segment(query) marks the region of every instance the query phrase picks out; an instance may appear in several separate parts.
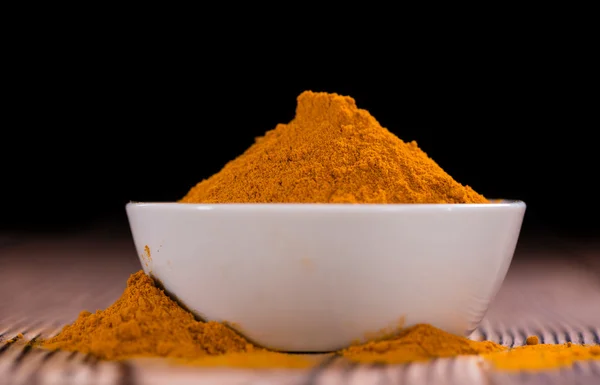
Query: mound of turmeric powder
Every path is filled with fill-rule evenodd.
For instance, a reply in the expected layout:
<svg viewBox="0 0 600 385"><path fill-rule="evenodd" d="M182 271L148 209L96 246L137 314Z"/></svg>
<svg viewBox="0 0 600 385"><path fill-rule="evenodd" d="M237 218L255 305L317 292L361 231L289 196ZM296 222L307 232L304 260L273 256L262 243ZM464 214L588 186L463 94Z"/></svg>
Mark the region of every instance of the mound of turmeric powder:
<svg viewBox="0 0 600 385"><path fill-rule="evenodd" d="M430 325L423 324L413 326L404 330L394 337L389 339L369 342L365 344L352 346L338 353L353 362L364 363L397 364L424 361L436 358L448 358L464 355L477 356L484 359L488 366L496 370L511 371L538 371L572 366L574 362L590 360L600 360L600 345L579 345L571 343L559 344L539 344L538 336L531 336L527 338L527 345L509 348L491 341L476 341L460 336L447 333Z"/></svg>
<svg viewBox="0 0 600 385"><path fill-rule="evenodd" d="M200 322L195 320L192 314L181 307L156 286L152 278L140 270L128 279L127 286L121 297L112 305L106 309L91 313L84 310L73 324L65 326L57 336L41 342L43 348L75 351L90 354L102 359L117 360L140 357L165 357L181 363L191 363L195 365L256 367L268 365L295 368L311 366L315 363L304 357L271 352L254 346L224 324L216 322Z"/></svg>
<svg viewBox="0 0 600 385"><path fill-rule="evenodd" d="M427 324L419 324L406 329L393 338L385 340L369 342L361 345L352 346L340 352L342 356L352 361L367 363L375 363L394 364L418 361L424 361L435 358L452 357L460 355L474 355L504 351L508 348L491 341L475 341L446 332Z"/></svg>
<svg viewBox="0 0 600 385"><path fill-rule="evenodd" d="M84 310L73 324L65 326L58 335L44 342L43 346L49 349L59 349L93 354L100 358L113 360L134 357L151 357L155 356L183 358L195 358L208 355L214 355L232 352L250 352L255 348L243 338L221 323L213 322L199 322L194 319L193 315L182 308L154 284L153 280L141 270L128 278L126 288L121 297L107 309L91 313Z"/></svg>
<svg viewBox="0 0 600 385"><path fill-rule="evenodd" d="M488 200L468 186L464 186L457 182L413 142L404 142L381 125L368 111L357 108L355 100L350 97L327 93L306 91L298 96L295 118L288 124L280 124L260 138L241 155L224 166L223 170L193 186L179 202L184 203L487 203Z"/></svg>

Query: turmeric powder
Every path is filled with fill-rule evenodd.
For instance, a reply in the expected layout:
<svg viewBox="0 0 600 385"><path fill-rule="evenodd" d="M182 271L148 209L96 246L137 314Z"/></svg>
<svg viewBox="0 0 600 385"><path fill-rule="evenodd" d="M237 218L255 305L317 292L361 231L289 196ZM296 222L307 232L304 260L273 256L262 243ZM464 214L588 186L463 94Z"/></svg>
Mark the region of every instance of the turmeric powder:
<svg viewBox="0 0 600 385"><path fill-rule="evenodd" d="M44 348L53 349L74 350L95 355L100 358L113 360L139 356L158 356L183 358L237 352L251 351L254 347L233 331L220 323L212 322L203 323L195 320L192 314L186 311L165 295L142 270L128 278L127 286L121 297L112 305L105 310L94 313L83 311L72 325L66 325L58 335L44 342Z"/></svg>
<svg viewBox="0 0 600 385"><path fill-rule="evenodd" d="M345 349L339 353L351 361L366 363L396 364L463 355L477 355L483 358L495 369L513 371L532 371L559 368L571 366L576 361L600 359L600 346L596 345L588 346L569 343L561 344L539 344L538 336L531 336L527 338L526 345L510 348L488 341L474 341L467 338L450 334L429 325L416 325L405 330L392 339L367 343Z"/></svg>
<svg viewBox="0 0 600 385"><path fill-rule="evenodd" d="M450 357L461 355L474 355L503 351L507 348L492 341L475 341L459 336L451 334L427 324L419 324L406 329L392 339L369 342L361 345L352 346L343 350L339 354L352 361L367 363L397 364L418 361L424 361L435 358Z"/></svg>
<svg viewBox="0 0 600 385"><path fill-rule="evenodd" d="M526 345L535 345L539 344L539 338L536 336L530 336L526 338Z"/></svg>
<svg viewBox="0 0 600 385"><path fill-rule="evenodd" d="M106 309L95 313L84 311L73 324L65 326L58 335L40 343L47 349L57 349L87 353L102 359L117 360L139 357L163 357L202 364L202 359L214 356L233 354L232 358L209 362L217 364L227 363L240 366L254 366L261 365L265 359L272 365L286 365L286 367L303 367L312 363L303 357L271 353L267 355L263 349L254 346L227 326L217 322L200 322L195 320L192 314L182 308L155 285L153 280L141 270L128 278L127 286L121 297L112 305ZM245 353L244 357L240 359L239 353Z"/></svg>
<svg viewBox="0 0 600 385"><path fill-rule="evenodd" d="M295 118L288 124L280 124L260 138L241 155L224 166L222 170L192 187L179 203L487 203L488 200L468 186L464 186L457 182L413 142L406 143L380 125L368 111L357 108L355 100L349 97L326 93L306 91L298 96Z"/></svg>
<svg viewBox="0 0 600 385"><path fill-rule="evenodd" d="M506 351L482 356L490 362L492 367L499 370L516 371L534 371L572 366L574 362L586 360L600 360L600 346L595 345L589 346L566 343L564 344L535 344L516 347Z"/></svg>
<svg viewBox="0 0 600 385"><path fill-rule="evenodd" d="M129 278L124 293L115 303L106 309L92 313L84 311L73 324L65 326L57 336L39 343L47 349L58 349L88 353L102 359L117 360L141 357L164 357L179 363L198 366L218 366L264 368L284 367L289 368L305 368L317 364L319 360L303 356L274 352L255 346L221 322L197 322L192 314L182 308L155 285L153 280L140 270ZM567 366L578 360L600 359L600 346L532 344L511 349L490 341L475 341L445 332L430 325L420 324L404 329L394 336L352 346L337 353L341 356L353 362L396 364L462 355L478 355L486 359L494 368L506 370L537 370ZM529 337L527 343L534 343L537 338Z"/></svg>
<svg viewBox="0 0 600 385"><path fill-rule="evenodd" d="M255 349L250 352L229 353L221 355L207 356L195 359L171 360L175 363L192 366L209 367L226 367L245 368L264 369L275 368L298 369L308 368L317 365L324 356L314 356L308 355L288 354L264 350L265 349Z"/></svg>

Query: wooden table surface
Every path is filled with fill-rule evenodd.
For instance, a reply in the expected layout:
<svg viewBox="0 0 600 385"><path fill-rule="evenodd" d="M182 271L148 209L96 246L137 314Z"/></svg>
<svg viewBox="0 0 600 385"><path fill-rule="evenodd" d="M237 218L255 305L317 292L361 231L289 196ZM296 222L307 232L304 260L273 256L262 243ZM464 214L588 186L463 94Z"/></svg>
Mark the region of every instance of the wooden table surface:
<svg viewBox="0 0 600 385"><path fill-rule="evenodd" d="M328 359L321 366L307 370L259 370L177 367L153 360L118 363L99 361L86 355L27 348L24 342L35 337L47 337L57 333L64 324L72 322L81 310L93 310L107 307L122 294L128 276L141 268L131 239L120 232L103 231L49 236L0 235L0 384L105 384L110 385L139 384L279 384L283 385L308 384L537 384L600 384L600 361L580 362L572 368L534 373L508 373L490 370L475 357L436 360L430 363L389 366L351 365ZM487 338L508 346L521 345L527 335L538 334L544 343L560 343L570 341L575 343L600 344L600 244L549 241L534 246L520 245L506 280L482 323L472 338ZM10 344L6 341L22 332L25 340Z"/></svg>

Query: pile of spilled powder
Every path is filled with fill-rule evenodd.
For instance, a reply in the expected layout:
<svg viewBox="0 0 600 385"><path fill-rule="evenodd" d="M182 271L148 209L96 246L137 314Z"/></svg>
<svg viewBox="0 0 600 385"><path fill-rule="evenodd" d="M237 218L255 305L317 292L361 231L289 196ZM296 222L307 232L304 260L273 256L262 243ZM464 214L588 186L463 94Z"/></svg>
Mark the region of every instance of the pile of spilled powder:
<svg viewBox="0 0 600 385"><path fill-rule="evenodd" d="M241 155L224 166L222 170L194 186L179 202L183 203L488 203L487 199L470 188L457 182L413 142L404 142L385 128L367 111L357 108L354 98L334 94L306 91L297 97L297 106L295 118L287 124L281 124L261 137Z"/></svg>
<svg viewBox="0 0 600 385"><path fill-rule="evenodd" d="M127 286L121 297L111 306L95 313L82 312L73 324L65 326L57 336L42 342L42 346L48 349L57 349L87 353L102 359L117 360L140 357L163 357L175 359L179 362L200 365L213 363L217 364L225 358L230 365L258 367L265 365L282 365L286 367L306 367L313 363L306 358L270 352L254 346L224 324L216 322L197 322L191 313L185 310L167 296L142 270L128 278ZM216 361L210 359L215 356L223 356Z"/></svg>
<svg viewBox="0 0 600 385"><path fill-rule="evenodd" d="M572 366L575 362L591 360L600 360L600 345L579 345L568 342L564 344L540 344L521 346L515 347L507 351L482 356L490 363L493 368L508 371L534 371L568 367Z"/></svg>
<svg viewBox="0 0 600 385"><path fill-rule="evenodd" d="M201 322L194 319L193 315L181 307L156 286L151 278L141 271L132 275L122 296L111 306L95 313L83 312L73 324L65 326L57 336L41 342L43 348L82 352L107 360L119 360L144 357L160 357L169 359L176 363L196 366L262 368L307 368L319 363L318 359L305 356L273 352L253 345L224 324L216 322ZM600 346L587 346L571 344L557 345L534 344L533 339L527 340L531 345L510 349L490 341L475 341L448 333L429 325L421 324L404 329L393 337L352 346L335 354L346 360L361 363L398 364L465 355L483 357L495 368L507 370L538 370L568 366L578 360L600 359Z"/></svg>
<svg viewBox="0 0 600 385"><path fill-rule="evenodd" d="M506 347L490 341L475 341L445 332L430 325L420 324L403 330L394 338L387 340L370 342L361 345L351 346L340 353L349 360L358 362L392 364L404 363L418 361L424 361L436 358L453 357L460 355L473 355L505 351Z"/></svg>
<svg viewBox="0 0 600 385"><path fill-rule="evenodd" d="M387 340L371 342L343 350L340 354L351 361L362 363L397 364L425 361L438 358L449 358L459 356L477 356L485 360L489 366L496 369L508 371L532 371L553 369L571 366L575 361L580 361L600 359L600 345L578 345L570 343L562 344L538 344L536 336L528 337L526 346L509 348L490 341L477 341L447 333L430 325L416 325L401 332L394 338Z"/></svg>

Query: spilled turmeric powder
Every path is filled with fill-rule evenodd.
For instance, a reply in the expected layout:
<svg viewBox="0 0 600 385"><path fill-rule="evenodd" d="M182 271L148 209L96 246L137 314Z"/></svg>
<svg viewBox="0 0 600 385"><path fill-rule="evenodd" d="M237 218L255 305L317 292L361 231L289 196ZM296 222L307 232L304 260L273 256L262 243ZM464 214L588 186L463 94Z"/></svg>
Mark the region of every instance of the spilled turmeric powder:
<svg viewBox="0 0 600 385"><path fill-rule="evenodd" d="M83 311L73 324L65 326L57 336L41 342L41 346L48 349L57 349L87 353L102 359L119 360L140 357L163 357L203 365L203 359L215 356L227 356L216 361L209 361L215 364L226 362L234 366L259 365L266 360L272 365L280 364L289 367L298 367L307 366L312 363L304 357L267 352L263 349L254 346L223 323L213 322L198 322L193 315L181 307L156 286L152 278L140 271L130 276L126 289L118 300L108 308L94 313Z"/></svg>
<svg viewBox="0 0 600 385"><path fill-rule="evenodd" d="M127 286L121 297L107 309L91 313L84 310L73 324L65 326L58 335L44 342L43 346L49 349L60 349L93 354L99 358L112 360L141 356L158 356L183 358L237 352L251 351L253 347L244 339L220 323L210 322L205 323L196 321L192 314L183 309L154 284L153 280L141 270L128 279Z"/></svg>
<svg viewBox="0 0 600 385"><path fill-rule="evenodd" d="M342 356L352 361L362 363L397 364L464 355L478 356L484 359L493 368L498 370L519 371L537 371L571 366L575 361L600 360L600 345L579 345L570 343L562 344L539 344L538 336L531 336L526 339L526 345L510 348L488 341L474 341L467 338L450 334L429 325L417 325L407 329L392 339L372 342L357 346L353 346L340 352Z"/></svg>
<svg viewBox="0 0 600 385"><path fill-rule="evenodd" d="M8 345L14 343L19 340L21 340L25 337L24 336L22 333L18 333L17 335L5 341L6 345ZM0 335L0 342L2 341Z"/></svg>
<svg viewBox="0 0 600 385"><path fill-rule="evenodd" d="M475 341L443 331L430 325L420 324L407 328L392 339L370 342L364 344L350 347L340 352L342 356L352 361L363 363L397 364L418 361L424 361L435 358L452 357L460 355L474 355L504 351L507 348L492 341Z"/></svg>
<svg viewBox="0 0 600 385"><path fill-rule="evenodd" d="M280 124L260 138L241 155L224 166L222 170L192 187L179 202L184 203L487 203L488 200L468 186L464 186L457 182L413 142L404 142L381 125L368 111L358 108L354 98L327 93L307 91L298 96L295 118L287 124Z"/></svg>
<svg viewBox="0 0 600 385"><path fill-rule="evenodd" d="M196 359L172 360L173 363L195 366L206 367L226 367L245 368L266 369L273 368L302 369L311 367L320 363L324 356L318 356L280 353L260 349L256 349L251 352L229 353L221 355L209 356Z"/></svg>
<svg viewBox="0 0 600 385"><path fill-rule="evenodd" d="M526 338L526 345L535 345L539 344L539 338L536 336L530 336Z"/></svg>
<svg viewBox="0 0 600 385"><path fill-rule="evenodd" d="M117 301L106 309L92 313L83 311L73 324L65 326L58 335L39 344L47 349L57 349L87 353L102 359L119 360L141 357L163 357L175 363L198 366L216 366L262 368L307 368L317 364L319 359L306 356L273 352L253 345L223 323L197 321L192 314L181 307L156 286L152 278L140 271L129 277L126 289ZM397 364L464 355L481 356L494 368L501 370L540 370L568 366L579 360L600 359L600 346L586 346L569 343L561 345L539 344L536 336L527 337L527 345L510 349L491 341L475 341L445 332L430 325L420 324L403 329L395 335L348 347L336 354L349 361L363 363Z"/></svg>
<svg viewBox="0 0 600 385"><path fill-rule="evenodd" d="M595 360L600 360L600 346L596 345L589 346L567 343L565 344L537 344L515 347L509 350L502 352L484 355L483 357L489 361L494 369L510 371L535 371L568 367L572 366L576 361Z"/></svg>

